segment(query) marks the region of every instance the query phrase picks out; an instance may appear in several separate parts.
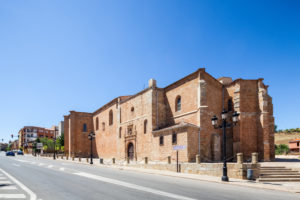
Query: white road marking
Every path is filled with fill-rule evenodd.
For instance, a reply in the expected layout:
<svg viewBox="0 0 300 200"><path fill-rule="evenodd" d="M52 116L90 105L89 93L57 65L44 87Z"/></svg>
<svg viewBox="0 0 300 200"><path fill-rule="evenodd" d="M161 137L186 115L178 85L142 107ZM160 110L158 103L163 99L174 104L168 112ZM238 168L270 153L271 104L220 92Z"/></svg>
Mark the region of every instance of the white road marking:
<svg viewBox="0 0 300 200"><path fill-rule="evenodd" d="M4 174L10 179L14 182L23 190L29 194L30 198L30 200L36 200L36 198L37 198L35 193L34 193L24 185L12 176L6 172L2 169L0 167L0 171Z"/></svg>
<svg viewBox="0 0 300 200"><path fill-rule="evenodd" d="M0 177L0 180L5 180L7 178L4 177Z"/></svg>
<svg viewBox="0 0 300 200"><path fill-rule="evenodd" d="M13 164L13 166L15 166L19 167L21 166L17 164Z"/></svg>
<svg viewBox="0 0 300 200"><path fill-rule="evenodd" d="M42 166L46 164L43 163L41 163L37 166Z"/></svg>
<svg viewBox="0 0 300 200"><path fill-rule="evenodd" d="M36 162L32 162L29 164L36 164Z"/></svg>
<svg viewBox="0 0 300 200"><path fill-rule="evenodd" d="M3 199L1 198L6 199L24 199L27 197L23 194L0 194L0 198Z"/></svg>
<svg viewBox="0 0 300 200"><path fill-rule="evenodd" d="M62 165L71 165L67 163L66 163L62 163Z"/></svg>
<svg viewBox="0 0 300 200"><path fill-rule="evenodd" d="M17 159L16 158L17 161L22 162L31 162L29 161L23 160Z"/></svg>
<svg viewBox="0 0 300 200"><path fill-rule="evenodd" d="M60 168L59 170L64 171L65 169L64 168Z"/></svg>
<svg viewBox="0 0 300 200"><path fill-rule="evenodd" d="M49 165L48 168L52 168L53 166L54 165Z"/></svg>
<svg viewBox="0 0 300 200"><path fill-rule="evenodd" d="M15 190L18 189L14 186L2 186L1 185L0 190Z"/></svg>
<svg viewBox="0 0 300 200"><path fill-rule="evenodd" d="M125 182L114 179L104 177L87 173L83 172L79 172L81 173L73 173L76 175L92 179L97 180L104 182L113 184L129 188L146 192L151 193L158 195L167 197L175 199L186 200L195 200L195 199L179 195L158 190L142 186Z"/></svg>
<svg viewBox="0 0 300 200"><path fill-rule="evenodd" d="M0 184L11 184L11 182L9 181L0 181Z"/></svg>

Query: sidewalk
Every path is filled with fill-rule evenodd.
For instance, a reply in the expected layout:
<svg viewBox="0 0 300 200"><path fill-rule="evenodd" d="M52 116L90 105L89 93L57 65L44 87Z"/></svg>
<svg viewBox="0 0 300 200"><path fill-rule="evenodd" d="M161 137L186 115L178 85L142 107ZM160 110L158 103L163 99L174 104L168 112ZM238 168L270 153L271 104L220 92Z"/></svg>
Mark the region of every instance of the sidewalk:
<svg viewBox="0 0 300 200"><path fill-rule="evenodd" d="M93 159L94 166L112 168L123 170L133 171L138 172L150 174L155 174L159 175L176 177L196 180L213 182L223 184L229 184L241 186L257 188L262 189L266 189L298 193L300 194L300 182L264 182L251 181L247 180L238 179L230 178L229 176L229 182L223 182L221 181L221 177L201 175L195 174L182 173L178 173L170 171L157 170L151 169L139 168L131 166L128 166L124 165L124 166L113 164L100 164L99 159ZM75 161L58 158L57 161L66 161L81 164L89 165L91 164L87 163L85 157L80 163L79 161ZM52 159L54 158L48 157L41 157L40 158L48 159ZM280 165L281 163L277 164Z"/></svg>

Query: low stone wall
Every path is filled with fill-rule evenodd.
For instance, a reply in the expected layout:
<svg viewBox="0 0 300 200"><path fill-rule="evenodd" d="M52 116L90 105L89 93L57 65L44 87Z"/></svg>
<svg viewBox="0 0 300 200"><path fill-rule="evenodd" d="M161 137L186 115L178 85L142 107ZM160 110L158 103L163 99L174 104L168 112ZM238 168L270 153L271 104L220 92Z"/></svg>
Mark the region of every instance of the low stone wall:
<svg viewBox="0 0 300 200"><path fill-rule="evenodd" d="M94 159L94 163L102 164L107 165L113 165L126 166L140 168L159 170L165 170L170 171L177 172L177 167L176 163L172 163L160 162L149 161L146 159L143 161L130 161L130 162L122 160L122 161L113 158L111 159ZM179 172L184 173L204 175L221 177L223 173L223 163L179 163ZM253 160L253 163L242 163L242 159L238 156L238 163L227 163L227 173L229 178L247 179L247 170L252 168L253 172L253 178L256 179L259 177L260 169L260 164L258 164L256 160L258 154L254 154L255 158ZM80 162L88 162L88 159L85 158L75 157L70 158L70 160ZM53 157L53 154L45 154L41 156ZM59 156L58 159L67 159L66 156Z"/></svg>
<svg viewBox="0 0 300 200"><path fill-rule="evenodd" d="M223 163L202 163L198 164L194 163L180 163L179 166L180 172L185 173L204 175L215 176L221 177L223 172ZM233 178L243 179L247 179L247 169L251 169L253 170L253 174L255 179L259 177L259 172L260 164L247 164L227 163L228 177ZM132 164L128 165L131 167L144 168L149 169L164 170L176 172L177 168L176 164Z"/></svg>

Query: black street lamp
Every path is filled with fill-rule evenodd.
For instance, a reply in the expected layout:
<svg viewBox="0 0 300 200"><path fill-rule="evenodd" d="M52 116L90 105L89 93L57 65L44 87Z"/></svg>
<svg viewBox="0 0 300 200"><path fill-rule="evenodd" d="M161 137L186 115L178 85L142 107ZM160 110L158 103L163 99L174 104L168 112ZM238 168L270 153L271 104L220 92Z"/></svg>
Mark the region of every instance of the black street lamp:
<svg viewBox="0 0 300 200"><path fill-rule="evenodd" d="M56 157L56 126L54 129L54 151L53 158L55 161Z"/></svg>
<svg viewBox="0 0 300 200"><path fill-rule="evenodd" d="M226 128L232 127L236 125L238 121L238 118L239 114L235 111L233 115L232 114L232 118L233 124L227 123L226 118L228 117L228 113L224 108L221 114L222 120L222 125L219 125L218 127L218 118L214 115L211 120L213 125L215 129L223 129L223 172L222 181L229 181L227 174L227 167L226 150Z"/></svg>
<svg viewBox="0 0 300 200"><path fill-rule="evenodd" d="M92 145L92 141L95 136L95 133L91 132L90 134L89 132L88 139L91 140L91 149L90 160L90 164L93 164L93 158Z"/></svg>

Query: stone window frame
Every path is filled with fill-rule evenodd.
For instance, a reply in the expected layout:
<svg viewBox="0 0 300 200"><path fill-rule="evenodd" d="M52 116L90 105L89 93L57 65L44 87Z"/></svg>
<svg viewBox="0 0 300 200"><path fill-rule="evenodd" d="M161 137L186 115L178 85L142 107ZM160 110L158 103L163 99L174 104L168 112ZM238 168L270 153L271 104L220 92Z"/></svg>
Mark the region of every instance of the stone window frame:
<svg viewBox="0 0 300 200"><path fill-rule="evenodd" d="M172 134L172 144L177 144L177 134L178 133L174 132Z"/></svg>
<svg viewBox="0 0 300 200"><path fill-rule="evenodd" d="M164 145L164 136L160 136L159 139L159 145L162 146Z"/></svg>
<svg viewBox="0 0 300 200"><path fill-rule="evenodd" d="M175 100L175 110L176 112L181 111L182 107L181 104L181 97L182 96L178 95Z"/></svg>
<svg viewBox="0 0 300 200"><path fill-rule="evenodd" d="M113 113L112 108L109 112L109 125L113 125Z"/></svg>
<svg viewBox="0 0 300 200"><path fill-rule="evenodd" d="M144 121L144 134L148 133L147 132L147 126L148 122L146 118Z"/></svg>
<svg viewBox="0 0 300 200"><path fill-rule="evenodd" d="M96 130L100 129L99 128L99 119L100 118L96 117Z"/></svg>

